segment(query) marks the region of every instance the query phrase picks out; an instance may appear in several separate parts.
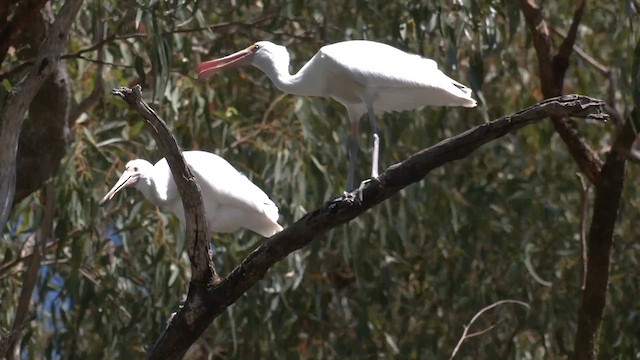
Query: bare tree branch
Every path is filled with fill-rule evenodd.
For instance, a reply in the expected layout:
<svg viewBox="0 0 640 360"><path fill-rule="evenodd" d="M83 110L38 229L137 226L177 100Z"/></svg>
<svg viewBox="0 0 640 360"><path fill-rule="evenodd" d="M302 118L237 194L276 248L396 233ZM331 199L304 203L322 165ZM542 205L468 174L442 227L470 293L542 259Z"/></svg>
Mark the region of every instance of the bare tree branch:
<svg viewBox="0 0 640 360"><path fill-rule="evenodd" d="M466 339L483 334L492 329L496 325L492 325L486 329L482 330L482 331L467 335L468 331L475 321L483 314L487 311L492 309L498 306L506 304L516 304L524 306L528 309L530 308L528 304L524 302L516 300L502 300L494 303L484 308L477 312L471 320L468 325L464 326L464 331L452 353L450 359L454 358L462 344Z"/></svg>
<svg viewBox="0 0 640 360"><path fill-rule="evenodd" d="M611 119L619 126L623 124L623 118L615 107L615 101L617 86L617 77L615 72L610 69L610 67L606 66L597 60L576 44L573 45L574 52L599 72L606 77L609 83L607 102L608 102L607 109ZM564 39L566 39L568 35L563 31L554 27L550 27L553 33ZM632 161L633 158L629 157Z"/></svg>
<svg viewBox="0 0 640 360"><path fill-rule="evenodd" d="M549 29L542 13L542 7L537 5L536 0L520 0L520 7L532 35L538 61L542 92L546 99L563 94L563 82L567 67L555 65L557 56L552 56L552 45L550 39ZM552 121L555 129L567 146L570 153L583 173L587 176L591 183L596 184L599 180L599 176L602 165L597 155L579 135L574 122L553 116ZM558 58L560 62L569 55L575 41L575 36L571 42L569 35L563 43L564 54ZM577 27L582 16L583 8L587 0L583 0L576 10L572 27Z"/></svg>
<svg viewBox="0 0 640 360"><path fill-rule="evenodd" d="M208 251L208 245L210 238L210 234L207 223L200 189L191 170L187 165L176 141L164 122L142 98L141 85L136 85L133 89L123 88L113 90L113 94L119 96L142 115L158 146L166 159L171 170L181 198L185 212L187 246L192 268L192 286L196 285L205 289L210 285L220 281ZM195 293L190 288L188 300Z"/></svg>
<svg viewBox="0 0 640 360"><path fill-rule="evenodd" d="M553 58L554 71L557 83L556 85L558 89L562 89L563 87L564 76L568 68L570 56L573 50L574 45L576 41L577 33L584 11L586 4L586 0L579 0L575 10L573 19L568 33L560 46L558 53Z"/></svg>
<svg viewBox="0 0 640 360"><path fill-rule="evenodd" d="M570 123L559 118L552 118L556 130L563 139L581 170L595 187L595 195L590 229L586 246L587 250L583 260L587 262L581 304L578 310L578 324L574 346L574 359L595 359L597 353L598 335L607 294L611 248L613 244L613 233L618 214L624 182L624 175L627 159L631 153L631 146L638 136L632 122L640 123L638 112L640 105L640 82L636 81L635 86L638 96L633 96L636 108L624 123L614 108L604 109L613 115L617 123L622 124L617 137L603 164L596 155L578 135L574 123ZM521 9L532 33L541 71L541 87L546 98L561 93L569 55L574 46L577 30L583 13L586 0L582 0L578 3L570 30L553 62L549 62L550 46L548 31L542 32L536 24L544 23L540 8L535 5L534 0L521 0ZM636 47L634 72L640 67L640 42ZM611 87L615 87L615 77L611 77ZM543 68L546 75L552 74L551 78L542 76ZM637 80L639 74L633 74L631 78Z"/></svg>
<svg viewBox="0 0 640 360"><path fill-rule="evenodd" d="M599 71L601 74L606 75L609 73L610 69L590 55L584 50L580 47L574 43L573 48L572 46L573 51L577 54L588 63ZM553 33L557 35L563 39L563 42L567 40L568 34L562 30L552 26L549 26Z"/></svg>
<svg viewBox="0 0 640 360"><path fill-rule="evenodd" d="M587 238L586 233L587 219L589 211L589 202L588 204L589 196L590 184L586 181L581 173L575 173L580 183L581 196L580 213L580 222L579 226L580 232L580 242L582 257L583 268L582 275L582 282L581 289L584 290L586 285L586 276L588 268Z"/></svg>
<svg viewBox="0 0 640 360"><path fill-rule="evenodd" d="M201 277L191 281L188 297L184 305L171 319L167 327L148 353L148 359L180 359L213 320L263 277L269 268L292 252L303 247L328 230L351 220L375 205L389 198L405 187L422 179L432 170L454 160L462 159L484 144L527 125L551 116L570 116L603 120L608 116L603 111L604 102L588 97L576 95L568 95L547 100L512 115L481 125L412 155L409 159L390 167L377 178L369 182L363 189L353 192L351 197L340 197L330 201L266 241L253 252L223 280L218 280L217 274L206 282L195 270L193 275ZM153 124L154 137L168 160L182 197L186 193L190 198L189 202L183 198L186 213L193 215L187 218L187 230L193 229L193 219L201 216L203 211L194 207L200 203L193 201L194 192L182 189L187 185L193 190L195 182L187 181L186 166L180 160L175 142L164 129L160 134ZM123 88L113 91L122 97L148 120L157 117L141 98L140 87L133 90ZM195 240L196 246L189 246L191 261L208 258L207 248L200 242L209 239ZM187 240L190 244L195 242L190 235ZM171 153L166 143L173 143ZM359 199L361 194L363 201L354 201L349 199ZM192 236L201 235L192 231Z"/></svg>
<svg viewBox="0 0 640 360"><path fill-rule="evenodd" d="M624 182L626 164L629 150L638 135L633 123L640 123L640 111L636 107L625 123L606 158L602 171L602 181L595 186L595 196L592 220L587 243L587 267L585 283L581 304L578 310L578 323L575 341L575 360L595 359L597 354L598 335L606 300L610 269L611 251L613 244L613 234L620 207L621 198Z"/></svg>

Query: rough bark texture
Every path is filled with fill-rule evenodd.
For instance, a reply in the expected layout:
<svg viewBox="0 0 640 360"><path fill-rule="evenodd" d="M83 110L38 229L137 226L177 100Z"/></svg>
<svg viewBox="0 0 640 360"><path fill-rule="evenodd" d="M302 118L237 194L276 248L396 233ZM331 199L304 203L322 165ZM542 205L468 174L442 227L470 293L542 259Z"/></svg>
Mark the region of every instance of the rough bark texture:
<svg viewBox="0 0 640 360"><path fill-rule="evenodd" d="M310 213L283 231L270 238L253 252L225 278L220 281L215 274L206 281L201 277L191 281L188 297L183 307L173 316L165 330L148 353L148 359L180 359L214 319L263 277L269 268L292 252L305 246L323 233L356 217L375 205L389 198L405 187L422 179L432 170L454 160L462 159L484 144L515 130L550 116L592 118L601 120L607 118L603 111L604 102L584 96L570 95L548 100L517 113L477 127L412 155L409 159L390 167L376 179L372 180L361 191L357 190L348 196L338 198L328 202L320 208ZM202 209L193 209L196 205L201 207L201 203L193 202L193 191L185 189L186 185L193 188L191 178L186 175L183 161L172 167L171 163L181 157L174 153L178 147L167 148L165 143L174 143L174 139L161 139L171 134L162 130L156 139L168 160L181 195L190 197L189 202L183 199L186 212L197 216L187 218L187 231L189 236L198 236L201 232L189 233L189 229L193 229L193 218L200 218ZM138 95L129 98L121 94L131 93L130 89L120 89L115 92L124 98L147 119L151 111ZM188 236L187 242L200 245L193 247L189 245L191 262L209 257L206 247ZM194 277L201 276L194 272Z"/></svg>
<svg viewBox="0 0 640 360"><path fill-rule="evenodd" d="M552 117L554 127L565 143L579 167L596 189L590 230L587 242L586 274L581 303L577 313L578 321L574 349L574 359L595 359L597 355L597 338L605 305L609 278L611 250L613 243L613 234L621 200L624 178L625 164L637 135L630 118L621 129L614 144L608 152L604 165L578 133L575 123L558 117ZM541 7L533 0L520 0L520 6L531 33L538 60L543 95L548 98L562 94L565 75L569 65L569 59L577 36L577 32L586 4L586 0L577 1L571 26L558 50L554 56L547 24L543 16Z"/></svg>
<svg viewBox="0 0 640 360"><path fill-rule="evenodd" d="M538 60L541 89L545 98L549 98L562 95L563 91L563 83L576 35L577 27L581 19L586 4L586 0L578 3L571 29L573 30L563 42L558 53L554 55L548 27L542 13L542 7L537 5L535 0L521 0L521 9L531 33ZM575 123L566 119L555 117L551 119L555 129L567 146L570 153L581 170L593 184L597 183L602 165L596 154L579 135Z"/></svg>
<svg viewBox="0 0 640 360"><path fill-rule="evenodd" d="M4 24L0 29L0 64L5 59L8 49L15 43L25 30L29 29L33 22L39 19L38 13L46 4L48 0L24 0L20 2L13 1L14 8L12 14L11 19ZM0 6L0 14L8 15L11 11L11 4L8 0L4 0ZM3 17L4 20L9 17Z"/></svg>
<svg viewBox="0 0 640 360"><path fill-rule="evenodd" d="M601 180L595 189L595 197L592 221L587 242L587 267L585 283L585 287L582 293L582 300L578 312L578 323L575 341L575 359L595 359L597 355L599 330L605 305L609 279L611 252L613 245L613 234L620 206L624 181L627 155L637 136L632 126L632 122L630 118L621 130L612 149L608 152L606 160L601 172ZM637 111L634 111L635 117L639 119Z"/></svg>
<svg viewBox="0 0 640 360"><path fill-rule="evenodd" d="M54 68L52 74L43 84L29 107L28 117L23 124L19 139L17 159L16 186L14 204L18 202L33 192L41 188L43 184L55 174L64 155L70 140L69 126L68 122L71 97L71 81L65 62L59 62ZM52 9L50 4L46 4L31 25L19 40L21 44L26 44L17 55L22 61L29 61L36 57L40 44L48 31L54 18Z"/></svg>
<svg viewBox="0 0 640 360"><path fill-rule="evenodd" d="M57 67L68 36L69 31L83 0L68 0L64 4L42 43L35 62L29 74L22 83L14 87L6 99L0 115L0 228L4 228L12 206L15 192L17 152L19 135L22 127L27 109L31 106L33 100L40 89Z"/></svg>
<svg viewBox="0 0 640 360"><path fill-rule="evenodd" d="M65 153L71 138L68 124L70 97L70 79L65 63L58 63L52 74L45 82L29 107L29 116L24 122L19 139L17 160L16 186L14 204L18 202L35 191L41 188L43 184L55 174Z"/></svg>
<svg viewBox="0 0 640 360"><path fill-rule="evenodd" d="M136 85L133 89L126 88L114 89L113 94L119 96L142 115L160 150L166 159L170 168L185 210L187 248L191 264L191 273L192 279L191 284L197 283L205 287L212 283L220 281L214 265L209 255L208 246L210 235L204 209L200 188L186 163L175 138L171 133L165 123L142 98L142 90L140 85ZM191 289L188 296L192 295Z"/></svg>

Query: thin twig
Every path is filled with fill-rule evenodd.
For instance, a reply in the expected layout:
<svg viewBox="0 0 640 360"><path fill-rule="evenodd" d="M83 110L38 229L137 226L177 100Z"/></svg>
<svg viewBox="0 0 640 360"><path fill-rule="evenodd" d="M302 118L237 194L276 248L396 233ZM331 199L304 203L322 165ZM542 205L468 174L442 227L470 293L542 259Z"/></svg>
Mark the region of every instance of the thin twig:
<svg viewBox="0 0 640 360"><path fill-rule="evenodd" d="M79 55L74 58L91 62L102 65L106 65L115 67L130 68L135 69L135 66L133 65L120 64L101 60L88 58L82 55Z"/></svg>
<svg viewBox="0 0 640 360"><path fill-rule="evenodd" d="M4 278L5 273L9 272L12 268L24 262L30 260L33 255L33 251L29 251L26 255L22 255L19 257L7 263L0 266L0 279ZM45 253L51 248L53 248L59 244L60 238L50 242L45 246Z"/></svg>
<svg viewBox="0 0 640 360"><path fill-rule="evenodd" d="M88 270L80 267L79 271L82 276L86 278L89 282L93 283L96 288L100 289L102 286ZM127 309L118 302L111 294L107 293L106 297L121 310L127 319L127 320L131 320L132 316Z"/></svg>
<svg viewBox="0 0 640 360"><path fill-rule="evenodd" d="M186 33L199 32L207 30L212 32L232 27L253 27L258 24L270 19L276 17L276 14L268 14L249 22L233 21L229 22L206 26L194 28L184 29L180 29L174 30L170 32L166 32L165 34Z"/></svg>
<svg viewBox="0 0 640 360"><path fill-rule="evenodd" d="M76 122L79 117L97 104L100 100L104 92L104 62L105 51L103 47L98 47L97 60L101 62L97 64L94 86L92 92L77 105L70 113L68 121L70 126ZM97 20L97 28L95 38L100 39L104 37L106 25L102 19ZM94 15L95 16L99 16L102 14Z"/></svg>
<svg viewBox="0 0 640 360"><path fill-rule="evenodd" d="M106 37L94 44L86 48L81 49L74 53L65 54L61 56L62 59L79 58L82 54L102 49L106 45L111 42L122 40L126 40L136 38L144 38L149 36L143 33L133 33L131 34L121 35L111 34L110 36Z"/></svg>
<svg viewBox="0 0 640 360"><path fill-rule="evenodd" d="M586 226L589 207L588 200L589 193L590 189L590 185L581 173L575 173L580 183L581 197L580 222L580 236L582 259L583 266L582 277L582 282L581 289L584 290L586 286L586 279L587 275L588 261L586 233L587 231Z"/></svg>
<svg viewBox="0 0 640 360"><path fill-rule="evenodd" d="M500 300L482 309L474 315L469 324L464 326L464 330L462 335L452 353L450 359L453 359L464 341L472 336L467 335L468 331L473 323L485 312L503 304L516 304L521 305L530 310L530 306L526 303L521 301L515 300ZM471 335L476 336L486 332L493 328L495 324L482 331L471 334Z"/></svg>
<svg viewBox="0 0 640 360"><path fill-rule="evenodd" d="M610 71L609 67L608 67L601 63L576 44L574 44L573 49L582 59L586 61L595 68L603 75L607 75ZM557 35L563 39L563 40L567 38L567 33L562 30L552 26L549 26L553 33Z"/></svg>
<svg viewBox="0 0 640 360"><path fill-rule="evenodd" d="M498 323L492 324L488 327L482 330L469 334L466 335L466 339L468 339L482 335L488 332L496 327L499 323L500 322L496 322Z"/></svg>

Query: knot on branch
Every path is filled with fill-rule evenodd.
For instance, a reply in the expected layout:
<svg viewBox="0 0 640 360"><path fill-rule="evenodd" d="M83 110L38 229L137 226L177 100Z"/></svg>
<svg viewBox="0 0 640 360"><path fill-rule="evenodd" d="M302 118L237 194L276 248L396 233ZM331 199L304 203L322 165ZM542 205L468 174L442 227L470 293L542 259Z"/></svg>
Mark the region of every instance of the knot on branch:
<svg viewBox="0 0 640 360"><path fill-rule="evenodd" d="M134 105L140 103L142 100L142 87L138 84L132 88L122 87L112 90L112 94L121 98L126 101L130 105Z"/></svg>
<svg viewBox="0 0 640 360"><path fill-rule="evenodd" d="M575 94L571 94L569 95L564 95L547 99L540 103L539 105L546 105L550 104L557 105L570 110L568 116L590 119L601 121L606 121L609 117L605 110L606 105L605 101L587 96Z"/></svg>

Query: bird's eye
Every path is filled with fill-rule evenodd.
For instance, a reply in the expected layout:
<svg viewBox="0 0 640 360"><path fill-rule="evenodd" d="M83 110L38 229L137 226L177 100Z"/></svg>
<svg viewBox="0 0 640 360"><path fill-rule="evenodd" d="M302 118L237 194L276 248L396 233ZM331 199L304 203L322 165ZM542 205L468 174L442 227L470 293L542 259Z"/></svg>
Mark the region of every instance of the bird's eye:
<svg viewBox="0 0 640 360"><path fill-rule="evenodd" d="M257 50L260 48L260 45L256 44L254 44L254 49Z"/></svg>
<svg viewBox="0 0 640 360"><path fill-rule="evenodd" d="M138 172L138 167L134 167L133 170L134 172Z"/></svg>

